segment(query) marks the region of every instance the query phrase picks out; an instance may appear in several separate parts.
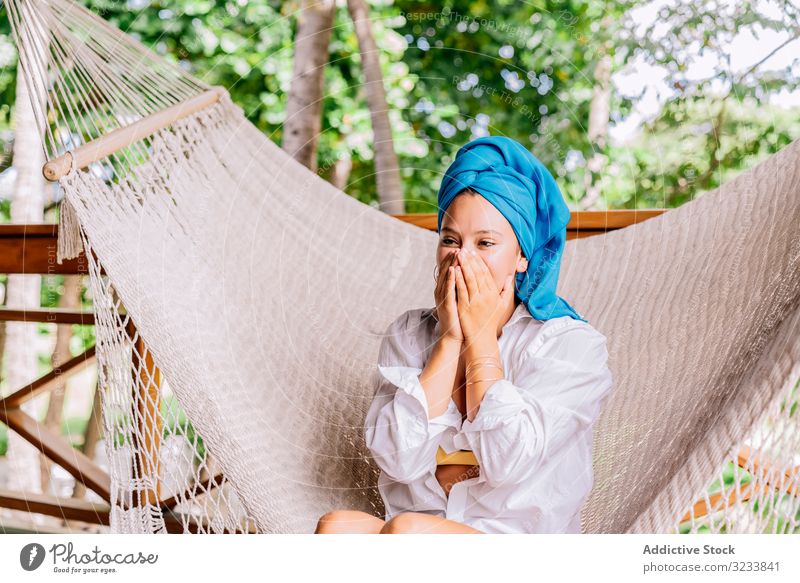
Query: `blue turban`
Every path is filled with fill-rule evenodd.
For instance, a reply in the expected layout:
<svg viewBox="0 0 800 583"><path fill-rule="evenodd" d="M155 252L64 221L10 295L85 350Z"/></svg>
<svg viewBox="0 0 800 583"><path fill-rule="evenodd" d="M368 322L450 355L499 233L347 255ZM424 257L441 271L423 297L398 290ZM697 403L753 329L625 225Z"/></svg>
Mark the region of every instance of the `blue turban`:
<svg viewBox="0 0 800 583"><path fill-rule="evenodd" d="M462 191L468 188L480 194L500 212L512 226L528 264L527 272L516 274L515 294L527 307L532 316L541 321L568 315L575 319L587 322L567 302L556 294L562 254L566 241L566 226L570 219L570 212L553 177L543 164L526 147L514 140L500 135L476 138L460 148L444 176L438 194L438 217L437 232L441 230L443 215L455 197Z"/></svg>

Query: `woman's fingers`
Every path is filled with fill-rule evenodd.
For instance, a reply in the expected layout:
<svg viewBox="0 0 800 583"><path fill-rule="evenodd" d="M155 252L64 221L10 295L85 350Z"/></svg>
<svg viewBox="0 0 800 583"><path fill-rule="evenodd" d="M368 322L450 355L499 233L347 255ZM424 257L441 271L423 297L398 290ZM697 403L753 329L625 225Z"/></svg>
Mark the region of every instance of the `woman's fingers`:
<svg viewBox="0 0 800 583"><path fill-rule="evenodd" d="M449 287L454 286L454 277L450 276L448 272L454 261L454 254L451 253L442 260L435 290L435 302L436 306L434 310L434 316L438 322L439 318L438 309L440 305L446 305L448 301L447 297Z"/></svg>
<svg viewBox="0 0 800 583"><path fill-rule="evenodd" d="M437 299L441 298L444 294L445 289L443 289L446 285L448 280L447 273L448 268L452 263L454 254L449 254L442 262L437 282L435 294Z"/></svg>
<svg viewBox="0 0 800 583"><path fill-rule="evenodd" d="M467 286L463 276L463 270L459 266L454 267L456 283L456 287L458 295L459 303L464 302L468 304L469 302L470 294Z"/></svg>
<svg viewBox="0 0 800 583"><path fill-rule="evenodd" d="M447 311L450 315L450 326L456 329L452 332L452 336L463 340L463 333L458 311L458 302L456 296L456 269L453 265L447 268L447 281L445 301Z"/></svg>
<svg viewBox="0 0 800 583"><path fill-rule="evenodd" d="M456 302L455 291L455 268L451 266L447 270L447 283L445 293L445 300L449 307L454 307Z"/></svg>
<svg viewBox="0 0 800 583"><path fill-rule="evenodd" d="M481 256L475 256L480 274L479 283L482 290L497 290L497 287L494 281L494 279L488 266Z"/></svg>
<svg viewBox="0 0 800 583"><path fill-rule="evenodd" d="M493 290L499 293L490 270L488 266L481 256L474 254L469 254L465 257L472 271L478 288L481 292L486 292Z"/></svg>
<svg viewBox="0 0 800 583"><path fill-rule="evenodd" d="M459 261L464 280L470 295L470 297L477 296L480 292L480 286L476 276L474 263L475 257L466 252L463 251L459 253Z"/></svg>

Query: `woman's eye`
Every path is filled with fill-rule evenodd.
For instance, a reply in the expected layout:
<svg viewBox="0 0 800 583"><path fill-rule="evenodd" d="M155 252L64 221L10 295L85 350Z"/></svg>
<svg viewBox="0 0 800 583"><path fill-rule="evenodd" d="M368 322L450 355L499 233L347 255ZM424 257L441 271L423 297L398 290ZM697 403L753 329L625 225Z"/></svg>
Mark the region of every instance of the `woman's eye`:
<svg viewBox="0 0 800 583"><path fill-rule="evenodd" d="M445 245L449 245L456 242L451 238L445 238L443 239L442 240L442 244ZM485 240L480 242L481 245L492 246L495 244L491 241L490 241Z"/></svg>

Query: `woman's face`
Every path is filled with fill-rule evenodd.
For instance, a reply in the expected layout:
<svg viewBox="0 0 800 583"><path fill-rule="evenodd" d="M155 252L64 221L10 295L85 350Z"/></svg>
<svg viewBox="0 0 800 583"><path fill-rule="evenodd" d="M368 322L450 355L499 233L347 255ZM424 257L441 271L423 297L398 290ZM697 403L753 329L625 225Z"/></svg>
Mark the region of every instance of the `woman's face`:
<svg viewBox="0 0 800 583"><path fill-rule="evenodd" d="M522 253L515 234L509 222L493 205L480 195L465 191L455 197L445 212L442 221L436 261L440 268L445 258L460 248L468 253L473 250L488 266L499 292L503 287L507 277L519 271L524 272L527 268L527 263Z"/></svg>

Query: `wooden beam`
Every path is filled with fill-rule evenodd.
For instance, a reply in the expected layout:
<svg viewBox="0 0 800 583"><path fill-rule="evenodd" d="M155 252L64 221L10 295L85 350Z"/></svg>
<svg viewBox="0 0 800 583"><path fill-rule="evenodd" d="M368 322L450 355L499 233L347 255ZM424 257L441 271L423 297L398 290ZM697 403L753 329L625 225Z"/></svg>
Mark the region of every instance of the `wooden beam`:
<svg viewBox="0 0 800 583"><path fill-rule="evenodd" d="M37 534L75 534L78 532L85 532L85 523L80 521L65 521L67 526L59 525L45 525L33 523L29 520L19 519L14 518L8 519L4 518L0 525L0 534L22 534L26 535Z"/></svg>
<svg viewBox="0 0 800 583"><path fill-rule="evenodd" d="M103 503L95 503L69 497L63 498L43 494L23 492L16 492L0 488L0 507L32 513L37 513L62 518L66 520L77 520L94 524L109 525L110 505Z"/></svg>
<svg viewBox="0 0 800 583"><path fill-rule="evenodd" d="M670 209L621 209L617 210L597 211L573 211L567 227L567 239L577 238L602 234L608 231L619 229L647 220L668 211ZM436 232L438 213L419 213L417 214L404 214L390 215L399 220Z"/></svg>
<svg viewBox="0 0 800 583"><path fill-rule="evenodd" d="M36 513L61 518L65 520L74 520L92 524L110 526L110 519L111 507L107 504L41 494L24 493L0 489L0 507L30 513ZM167 533L184 533L184 515L170 511L166 511L163 516ZM198 523L195 517L186 516L187 530L191 533L197 533L201 524L208 531L208 520ZM248 532L256 532L251 527ZM232 533L228 529L223 533Z"/></svg>
<svg viewBox="0 0 800 583"><path fill-rule="evenodd" d="M76 480L81 482L94 491L103 499L110 502L110 492L111 484L109 475L83 453L75 449L61 436L56 434L20 409L16 408L8 409L0 408L0 421L2 421L27 441L35 446L45 455L72 475Z"/></svg>
<svg viewBox="0 0 800 583"><path fill-rule="evenodd" d="M147 504L160 506L160 451L163 422L160 409L161 372L155 365L152 354L147 348L141 335L137 333L133 319L128 319L127 332L132 342L132 364L131 369L133 377L134 404L135 408L131 415L138 430L132 435L134 451L141 452L132 459L133 476L141 480L147 476L155 486L139 494L145 499L134 500L135 504L142 505Z"/></svg>
<svg viewBox="0 0 800 583"><path fill-rule="evenodd" d="M17 408L26 401L54 388L63 382L65 378L83 370L87 367L96 363L96 347L92 346L84 352L55 368L35 381L19 389L0 400L0 410Z"/></svg>
<svg viewBox="0 0 800 583"><path fill-rule="evenodd" d="M686 513L681 520L681 523L688 521L693 516L697 519L732 506L738 503L747 501L755 495L755 488L752 481L738 490L736 489L730 491L727 497L723 497L722 492L716 492L709 496L709 502L702 500L695 502L691 511ZM760 492L766 494L771 488L767 485L762 485Z"/></svg>
<svg viewBox="0 0 800 583"><path fill-rule="evenodd" d="M770 469L770 463L766 462L760 453L748 447L744 447L738 453L736 458L738 467L747 470L749 474L754 474L754 478L739 490L735 489L730 491L725 502L721 492L716 492L709 496L709 504L704 500L696 501L691 510L682 517L681 523L688 521L692 516L696 519L740 502L746 501L755 495L755 483L762 483L760 490L764 494L774 490L800 497L800 489L791 484L795 476L800 474L800 466L786 469L782 475L779 469L774 471ZM788 487L780 485L787 482Z"/></svg>
<svg viewBox="0 0 800 583"><path fill-rule="evenodd" d="M61 264L57 263L57 246L58 224L15 224L11 225L0 225L0 273L53 274L80 274L84 275L89 273L88 260L82 252L79 257L65 261Z"/></svg>
<svg viewBox="0 0 800 583"><path fill-rule="evenodd" d="M772 486L777 489L784 489L781 483L791 484L786 491L786 492L800 498L800 489L796 486L791 485L795 481L795 477L800 474L800 466L789 468L782 472L778 469L774 469L774 464L770 461L763 457L762 453L746 446L737 454L737 464L752 474L756 474L758 480Z"/></svg>
<svg viewBox="0 0 800 583"><path fill-rule="evenodd" d="M173 511L165 511L164 514L165 525L169 533L175 533L179 534L184 533L182 517L187 515L176 513ZM187 529L189 533L199 533L201 525L205 532L213 532L210 528L210 521L203 517L187 517ZM248 533L253 534L258 533L254 526L248 523L246 530L241 524L238 530L223 529L222 534L234 534L239 533L244 530Z"/></svg>
<svg viewBox="0 0 800 583"><path fill-rule="evenodd" d="M73 163L78 171L124 148L151 135L176 121L208 107L217 102L227 91L222 87L215 87L184 101L142 118L133 123L116 129L54 159L47 162L41 171L47 180L56 181L68 173Z"/></svg>
<svg viewBox="0 0 800 583"><path fill-rule="evenodd" d="M16 309L0 308L0 322L11 321L42 323L93 325L95 324L95 317L93 312L87 311L74 310L69 308L36 308Z"/></svg>

